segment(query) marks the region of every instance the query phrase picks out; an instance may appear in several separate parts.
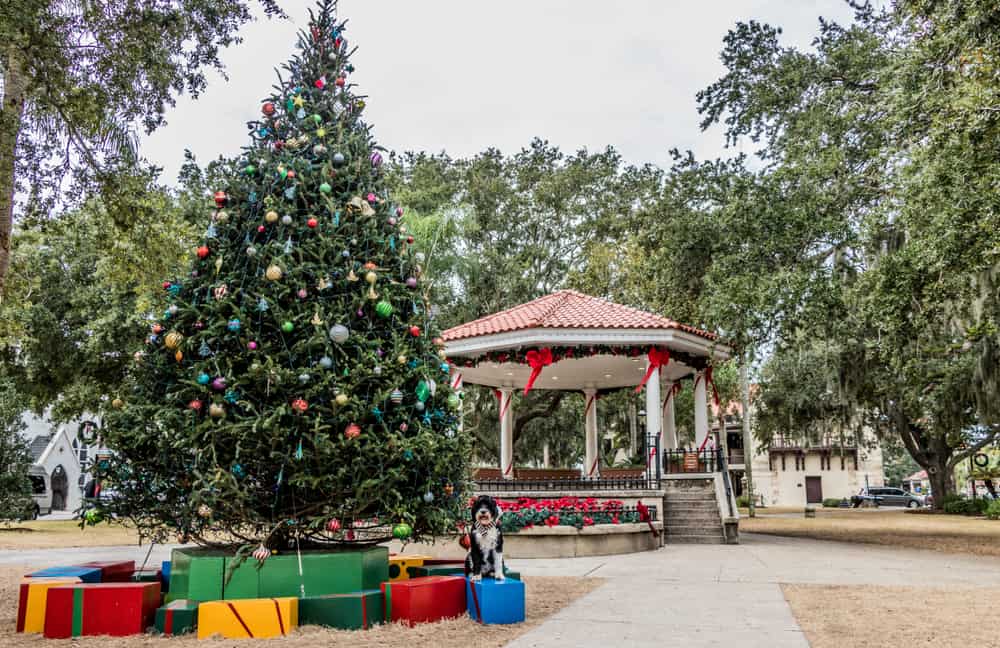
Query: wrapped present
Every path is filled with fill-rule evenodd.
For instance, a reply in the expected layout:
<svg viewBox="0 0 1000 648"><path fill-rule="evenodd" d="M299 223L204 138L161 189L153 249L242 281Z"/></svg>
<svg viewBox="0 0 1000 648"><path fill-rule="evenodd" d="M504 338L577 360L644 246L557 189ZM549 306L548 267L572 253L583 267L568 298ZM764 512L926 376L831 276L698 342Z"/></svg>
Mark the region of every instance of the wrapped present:
<svg viewBox="0 0 1000 648"><path fill-rule="evenodd" d="M161 592L162 590L162 574L160 569L152 568L146 568L144 569L135 570L130 577L130 582L161 582Z"/></svg>
<svg viewBox="0 0 1000 648"><path fill-rule="evenodd" d="M143 633L153 622L155 613L161 598L159 583L114 583L83 583L52 587L48 590L45 614L44 634L45 638L65 638L86 635L101 635L124 636Z"/></svg>
<svg viewBox="0 0 1000 648"><path fill-rule="evenodd" d="M374 623L381 623L384 617L384 598L381 590L367 590L344 594L335 594L299 599L299 625L318 625L343 629L367 629Z"/></svg>
<svg viewBox="0 0 1000 648"><path fill-rule="evenodd" d="M465 578L458 576L431 576L392 581L381 584L385 602L385 621L390 622L400 621L412 626L418 623L432 622L465 614L467 609Z"/></svg>
<svg viewBox="0 0 1000 648"><path fill-rule="evenodd" d="M96 568L101 569L101 582L130 582L132 573L135 571L135 563L132 559L127 561L97 561L80 564L81 567Z"/></svg>
<svg viewBox="0 0 1000 648"><path fill-rule="evenodd" d="M289 597L283 598L251 599L203 602L198 607L198 639L205 638L218 634L226 638L262 638L284 636L298 625L298 599Z"/></svg>
<svg viewBox="0 0 1000 648"><path fill-rule="evenodd" d="M449 575L464 575L464 564L441 564L437 565L427 565L409 568L413 577L419 577Z"/></svg>
<svg viewBox="0 0 1000 648"><path fill-rule="evenodd" d="M467 606L469 615L476 621L486 624L510 624L523 622L525 618L525 585L520 580L508 579L500 581L490 578L485 578L474 582L467 578Z"/></svg>
<svg viewBox="0 0 1000 648"><path fill-rule="evenodd" d="M78 578L81 582L90 583L96 583L101 582L101 569L92 567L68 566L70 567L52 567L37 571L26 575L27 578Z"/></svg>
<svg viewBox="0 0 1000 648"><path fill-rule="evenodd" d="M180 600L211 601L223 599L224 559L232 553L219 550L182 548L172 550L170 565L170 587L167 601Z"/></svg>
<svg viewBox="0 0 1000 648"><path fill-rule="evenodd" d="M411 555L395 554L389 555L389 564L388 579L392 581L405 580L413 577L412 568L423 566L427 560L435 560L430 556L415 554Z"/></svg>
<svg viewBox="0 0 1000 648"><path fill-rule="evenodd" d="M175 600L157 609L155 617L155 625L157 630L165 635L178 635L194 631L197 624L199 602L187 600Z"/></svg>
<svg viewBox="0 0 1000 648"><path fill-rule="evenodd" d="M161 592L169 592L169 588L171 568L171 561L161 561Z"/></svg>
<svg viewBox="0 0 1000 648"><path fill-rule="evenodd" d="M59 578L42 578L25 578L20 585L16 628L16 632L33 633L40 633L44 630L45 612L48 588L55 586L79 583L80 579L75 577Z"/></svg>

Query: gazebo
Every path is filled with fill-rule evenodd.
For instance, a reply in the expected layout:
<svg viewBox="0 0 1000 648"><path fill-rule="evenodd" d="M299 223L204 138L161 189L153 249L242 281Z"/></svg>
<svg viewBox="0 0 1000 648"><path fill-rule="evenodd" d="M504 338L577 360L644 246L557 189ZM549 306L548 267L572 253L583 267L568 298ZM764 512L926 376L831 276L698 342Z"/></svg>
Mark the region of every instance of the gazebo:
<svg viewBox="0 0 1000 648"><path fill-rule="evenodd" d="M503 480L515 479L512 436L514 419L512 397L515 389L526 393L533 389L582 391L585 414L585 458L580 478L595 486L601 479L598 438L598 396L608 391L629 388L645 392L646 435L660 451L647 457L647 465L655 468L658 477L661 454L678 449L673 399L683 379L693 380L695 444L703 449L710 431L707 402L712 363L727 359L731 351L712 333L651 313L570 290L561 290L515 307L449 329L443 333L447 357L453 365L452 386L459 389L466 383L488 386L499 392L500 448L499 476Z"/></svg>

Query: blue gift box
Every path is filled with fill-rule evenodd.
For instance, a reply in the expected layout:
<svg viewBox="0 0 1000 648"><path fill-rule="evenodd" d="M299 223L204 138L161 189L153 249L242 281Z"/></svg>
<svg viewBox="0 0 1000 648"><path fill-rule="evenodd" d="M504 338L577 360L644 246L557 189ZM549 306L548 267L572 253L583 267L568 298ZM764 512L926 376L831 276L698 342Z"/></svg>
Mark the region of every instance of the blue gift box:
<svg viewBox="0 0 1000 648"><path fill-rule="evenodd" d="M27 577L36 578L65 577L76 577L85 583L97 583L101 582L101 576L102 572L100 568L92 567L70 566L72 567L52 567L40 570L27 575Z"/></svg>
<svg viewBox="0 0 1000 648"><path fill-rule="evenodd" d="M169 586L171 566L171 561L161 561L161 592L169 592Z"/></svg>
<svg viewBox="0 0 1000 648"><path fill-rule="evenodd" d="M478 582L473 582L467 578L466 587L468 612L473 619L484 624L510 624L523 622L525 618L525 587L523 582L519 580L509 579L502 581L497 581L491 578L485 578Z"/></svg>

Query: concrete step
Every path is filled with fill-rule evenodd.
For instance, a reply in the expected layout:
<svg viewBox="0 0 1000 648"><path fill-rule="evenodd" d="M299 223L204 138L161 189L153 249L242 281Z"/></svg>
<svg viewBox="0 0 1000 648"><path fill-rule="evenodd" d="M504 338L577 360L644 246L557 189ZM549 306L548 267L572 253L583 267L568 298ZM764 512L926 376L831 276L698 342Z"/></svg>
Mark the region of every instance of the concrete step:
<svg viewBox="0 0 1000 648"><path fill-rule="evenodd" d="M717 514L712 516L667 516L665 523L669 526L681 525L683 524L704 526L705 525L720 525L721 521L719 515Z"/></svg>
<svg viewBox="0 0 1000 648"><path fill-rule="evenodd" d="M682 536L672 536L668 534L666 538L667 544L724 544L721 534L717 535Z"/></svg>
<svg viewBox="0 0 1000 648"><path fill-rule="evenodd" d="M716 508L717 504L715 500L711 500L709 501L668 501L666 507L667 509L674 508L678 508L685 509L689 508L693 509L706 508Z"/></svg>
<svg viewBox="0 0 1000 648"><path fill-rule="evenodd" d="M717 499L713 496L711 497L669 497L665 498L668 505L673 504L683 504L690 503L694 504L709 503L715 503Z"/></svg>
<svg viewBox="0 0 1000 648"><path fill-rule="evenodd" d="M687 506L681 507L667 507L664 512L668 515L673 513L680 514L714 514L718 515L718 507L713 504L712 506L696 507L691 507Z"/></svg>

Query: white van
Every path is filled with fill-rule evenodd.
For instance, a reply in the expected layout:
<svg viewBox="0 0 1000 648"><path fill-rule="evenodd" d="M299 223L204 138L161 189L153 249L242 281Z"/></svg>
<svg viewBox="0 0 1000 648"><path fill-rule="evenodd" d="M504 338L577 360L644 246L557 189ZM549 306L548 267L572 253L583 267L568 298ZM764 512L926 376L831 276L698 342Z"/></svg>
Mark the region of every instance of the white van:
<svg viewBox="0 0 1000 648"><path fill-rule="evenodd" d="M51 513L52 503L52 492L50 486L50 479L44 468L37 466L32 466L29 470L29 476L32 486L32 496L35 504L34 509L34 519L41 515Z"/></svg>

